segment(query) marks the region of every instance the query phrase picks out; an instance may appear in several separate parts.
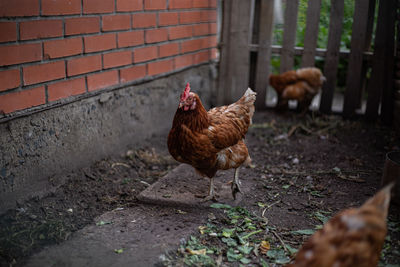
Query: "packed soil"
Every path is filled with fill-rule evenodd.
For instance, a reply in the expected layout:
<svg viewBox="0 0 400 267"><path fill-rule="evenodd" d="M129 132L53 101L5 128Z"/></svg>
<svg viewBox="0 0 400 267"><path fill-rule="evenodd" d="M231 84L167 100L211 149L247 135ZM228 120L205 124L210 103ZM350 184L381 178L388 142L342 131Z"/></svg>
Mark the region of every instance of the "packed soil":
<svg viewBox="0 0 400 267"><path fill-rule="evenodd" d="M376 123L367 123L360 121L343 121L341 117L312 114L301 116L294 113L278 114L273 111L255 113L253 126L249 130L246 141L253 163L239 171L244 193L236 207L232 205L213 205L209 208L161 206L141 203L137 198L138 194L179 165L169 156L166 146L166 136L151 138L139 148L128 148L122 156L104 159L90 166L65 175L67 182L59 187L56 191L41 199L33 199L0 216L0 266L35 266L31 261L45 249L51 254L51 248L72 242L81 235L91 233L100 227L104 240L113 239L115 227L122 232L140 232L142 237L125 242L123 250L117 247L109 253L129 257L129 251L134 254L136 266L147 266L151 263L161 266L269 266L280 266L287 263L304 241L329 218L342 209L359 206L379 189L387 151L400 150L400 139L391 129ZM389 230L380 263L381 267L400 263L400 208L392 204L388 221ZM105 258L115 261L112 255L101 255L101 251L93 248L98 254L96 258L104 256L103 265L93 261L85 262L89 266L111 266ZM216 179L231 178L232 172L220 171ZM190 190L205 194L204 190L194 184ZM243 244L239 235L250 240ZM75 256L65 253L65 258L71 258ZM155 243L163 243L163 246L155 247ZM129 225L125 221L136 222ZM127 261L117 264L123 266Z"/></svg>

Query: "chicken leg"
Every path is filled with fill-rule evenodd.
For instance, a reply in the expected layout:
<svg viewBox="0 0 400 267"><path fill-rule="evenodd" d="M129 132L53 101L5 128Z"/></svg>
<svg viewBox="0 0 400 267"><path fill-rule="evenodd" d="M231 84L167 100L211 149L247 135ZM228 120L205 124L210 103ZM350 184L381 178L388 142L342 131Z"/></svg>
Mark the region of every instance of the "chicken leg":
<svg viewBox="0 0 400 267"><path fill-rule="evenodd" d="M216 201L215 193L214 188L214 179L213 177L211 178L210 179L209 192L208 196L204 197L203 202L210 200L215 201Z"/></svg>
<svg viewBox="0 0 400 267"><path fill-rule="evenodd" d="M238 192L242 193L241 188L240 190L240 185L241 183L239 179L239 168L236 168L235 171L234 175L234 179L233 179L231 187L232 193L233 198L236 200L236 195Z"/></svg>

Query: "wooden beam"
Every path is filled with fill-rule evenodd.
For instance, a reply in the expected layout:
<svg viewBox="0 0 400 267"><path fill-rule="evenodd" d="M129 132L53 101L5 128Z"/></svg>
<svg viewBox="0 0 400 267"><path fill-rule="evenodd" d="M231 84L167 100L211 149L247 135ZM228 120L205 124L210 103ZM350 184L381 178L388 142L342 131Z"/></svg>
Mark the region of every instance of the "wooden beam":
<svg viewBox="0 0 400 267"><path fill-rule="evenodd" d="M260 17L260 24L258 36L259 43L258 50L257 58L256 79L256 89L255 87L257 93L256 106L257 109L264 109L266 105L266 94L268 86L269 81L268 83L270 64L270 60L272 37L273 26L274 16L274 0L261 0Z"/></svg>
<svg viewBox="0 0 400 267"><path fill-rule="evenodd" d="M358 97L362 97L359 93L364 77L362 77L363 63L363 51L365 48L365 43L367 35L368 18L369 10L369 1L355 1L353 23L351 41L351 50L347 72L346 87L343 110L343 116L348 118L354 115L360 101Z"/></svg>
<svg viewBox="0 0 400 267"><path fill-rule="evenodd" d="M296 38L297 21L299 0L291 0L286 2L286 6L284 18L284 25L283 38L281 59L280 72L282 73L293 69L294 65L294 50Z"/></svg>
<svg viewBox="0 0 400 267"><path fill-rule="evenodd" d="M341 38L343 17L344 5L344 0L331 0L331 9L329 30L327 52L324 69L324 75L327 80L323 85L321 99L320 107L320 111L326 113L331 113L334 92L336 85L337 74L337 70L339 58L340 44Z"/></svg>
<svg viewBox="0 0 400 267"><path fill-rule="evenodd" d="M388 90L387 78L387 67L389 54L387 53L387 49L390 48L388 43L388 35L393 31L390 29L391 11L392 1L379 1L378 20L376 30L374 46L374 55L372 65L371 77L367 87L368 95L366 113L366 120L377 120L379 113L379 107L381 100L383 90ZM393 82L392 77L389 81ZM383 109L383 102L382 107Z"/></svg>
<svg viewBox="0 0 400 267"><path fill-rule="evenodd" d="M317 43L319 28L320 12L321 4L321 0L309 0L308 3L307 16L305 32L304 43L304 49L302 57L301 67L313 67L315 63L315 57L316 53Z"/></svg>

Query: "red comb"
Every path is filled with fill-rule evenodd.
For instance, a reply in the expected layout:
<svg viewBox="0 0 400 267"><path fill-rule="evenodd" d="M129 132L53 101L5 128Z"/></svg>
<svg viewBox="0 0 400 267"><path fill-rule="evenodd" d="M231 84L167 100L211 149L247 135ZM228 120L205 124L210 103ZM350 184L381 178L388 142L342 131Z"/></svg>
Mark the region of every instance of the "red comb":
<svg viewBox="0 0 400 267"><path fill-rule="evenodd" d="M186 99L189 95L190 89L190 85L191 84L187 83L183 93L182 93L181 97L181 101L187 100Z"/></svg>

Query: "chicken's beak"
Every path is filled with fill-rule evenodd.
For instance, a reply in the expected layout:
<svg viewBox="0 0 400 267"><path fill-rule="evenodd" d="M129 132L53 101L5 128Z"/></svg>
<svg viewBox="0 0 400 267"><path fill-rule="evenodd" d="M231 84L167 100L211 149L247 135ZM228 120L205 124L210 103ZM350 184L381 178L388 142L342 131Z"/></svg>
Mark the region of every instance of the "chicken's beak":
<svg viewBox="0 0 400 267"><path fill-rule="evenodd" d="M177 108L182 108L184 106L184 102L179 102L179 107Z"/></svg>

